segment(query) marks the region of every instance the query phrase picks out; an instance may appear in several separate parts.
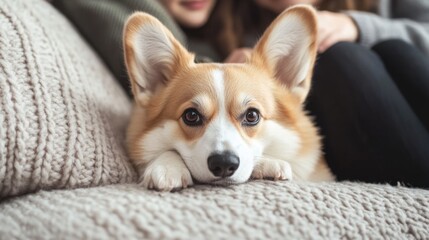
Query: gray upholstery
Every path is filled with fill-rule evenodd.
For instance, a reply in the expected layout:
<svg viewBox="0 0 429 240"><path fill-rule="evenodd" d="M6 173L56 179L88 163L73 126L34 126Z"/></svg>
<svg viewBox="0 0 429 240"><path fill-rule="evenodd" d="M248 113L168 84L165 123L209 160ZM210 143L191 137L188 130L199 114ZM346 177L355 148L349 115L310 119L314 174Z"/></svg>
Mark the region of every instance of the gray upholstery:
<svg viewBox="0 0 429 240"><path fill-rule="evenodd" d="M72 25L47 2L39 0L0 0L0 198L35 191L41 189L87 187L116 183L132 182L136 173L129 162L124 149L124 135L131 107L130 101L98 57L76 32Z"/></svg>
<svg viewBox="0 0 429 240"><path fill-rule="evenodd" d="M225 187L198 186L174 193L168 193L144 190L136 185L121 185L83 189L42 192L9 200L0 204L0 238L5 239L187 239L429 239L429 191L388 186L353 183L330 183L324 184L260 181L255 181L241 185Z"/></svg>

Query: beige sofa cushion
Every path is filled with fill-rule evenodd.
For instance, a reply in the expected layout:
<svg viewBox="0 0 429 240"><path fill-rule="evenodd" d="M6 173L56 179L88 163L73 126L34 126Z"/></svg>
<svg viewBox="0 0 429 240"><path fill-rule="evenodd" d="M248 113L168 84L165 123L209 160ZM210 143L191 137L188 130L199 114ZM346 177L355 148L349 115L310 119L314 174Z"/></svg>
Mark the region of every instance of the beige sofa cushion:
<svg viewBox="0 0 429 240"><path fill-rule="evenodd" d="M199 185L174 193L148 191L135 184L108 186L86 189L46 191L5 201L0 204L0 238L7 239L240 239L429 239L429 190L356 183L314 183L259 181L252 181L245 184L221 187Z"/></svg>
<svg viewBox="0 0 429 240"><path fill-rule="evenodd" d="M42 189L87 187L108 184L132 182L135 178L135 173L124 151L124 132L130 111L130 101L99 59L76 32L69 22L48 3L42 0L0 0L0 198L30 192Z"/></svg>

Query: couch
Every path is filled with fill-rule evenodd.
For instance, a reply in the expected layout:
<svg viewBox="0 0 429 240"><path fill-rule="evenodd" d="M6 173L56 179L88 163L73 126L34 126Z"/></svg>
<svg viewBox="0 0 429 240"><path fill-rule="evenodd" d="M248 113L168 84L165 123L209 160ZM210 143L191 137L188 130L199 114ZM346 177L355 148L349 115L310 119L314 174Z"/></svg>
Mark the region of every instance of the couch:
<svg viewBox="0 0 429 240"><path fill-rule="evenodd" d="M64 16L44 0L0 0L0 239L429 239L429 191L401 186L352 182L317 183L280 181L251 181L244 184L225 187L198 185L176 192L161 192L145 190L138 185L135 171L127 158L124 146L124 134L132 103L99 57Z"/></svg>

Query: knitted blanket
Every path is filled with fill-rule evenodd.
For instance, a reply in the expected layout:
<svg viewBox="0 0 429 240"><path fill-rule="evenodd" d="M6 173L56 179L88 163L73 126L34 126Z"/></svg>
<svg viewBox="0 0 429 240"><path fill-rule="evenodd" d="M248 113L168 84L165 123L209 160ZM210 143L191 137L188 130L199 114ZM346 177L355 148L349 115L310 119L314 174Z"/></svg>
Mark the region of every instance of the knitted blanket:
<svg viewBox="0 0 429 240"><path fill-rule="evenodd" d="M126 155L124 146L125 132L131 107L130 101L104 65L93 51L65 18L48 3L43 0L0 0L0 198L36 191L42 189L87 187L118 183L125 183L134 181L135 173Z"/></svg>
<svg viewBox="0 0 429 240"><path fill-rule="evenodd" d="M8 200L0 204L0 239L191 239L385 239L429 239L429 191L399 187L353 183L328 183L322 184L287 182L255 181L240 185L224 187L198 186L174 193L169 193L144 190L136 185L118 185L85 189L45 191Z"/></svg>

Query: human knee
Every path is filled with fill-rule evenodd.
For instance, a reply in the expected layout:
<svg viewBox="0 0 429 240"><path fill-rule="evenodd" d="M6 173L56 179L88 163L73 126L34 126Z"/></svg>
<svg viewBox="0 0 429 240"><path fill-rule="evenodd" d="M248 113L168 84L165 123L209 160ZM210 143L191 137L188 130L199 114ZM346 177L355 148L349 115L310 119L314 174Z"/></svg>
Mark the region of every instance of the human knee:
<svg viewBox="0 0 429 240"><path fill-rule="evenodd" d="M314 73L314 80L313 82L314 88L324 88L329 87L333 89L340 89L354 92L357 94L363 93L367 91L378 91L380 87L390 83L391 81L390 77L386 71L382 62L378 56L370 49L354 43L342 42L336 44L319 56Z"/></svg>
<svg viewBox="0 0 429 240"><path fill-rule="evenodd" d="M345 66L346 65L350 66L351 65L358 66L371 61L375 57L371 50L364 47L358 44L349 42L339 42L331 47L323 53L319 54L318 63L320 65L330 65L334 64L337 67Z"/></svg>
<svg viewBox="0 0 429 240"><path fill-rule="evenodd" d="M372 50L380 56L384 61L393 62L399 61L403 62L411 61L409 62L419 61L418 58L425 58L423 53L416 47L408 43L403 40L397 39L392 39L390 40L383 41L373 46ZM416 59L417 56L417 61Z"/></svg>
<svg viewBox="0 0 429 240"><path fill-rule="evenodd" d="M390 40L385 40L378 43L373 46L374 51L375 50L384 49L389 49L396 48L394 49L412 48L413 46L405 41L400 39L388 39Z"/></svg>

